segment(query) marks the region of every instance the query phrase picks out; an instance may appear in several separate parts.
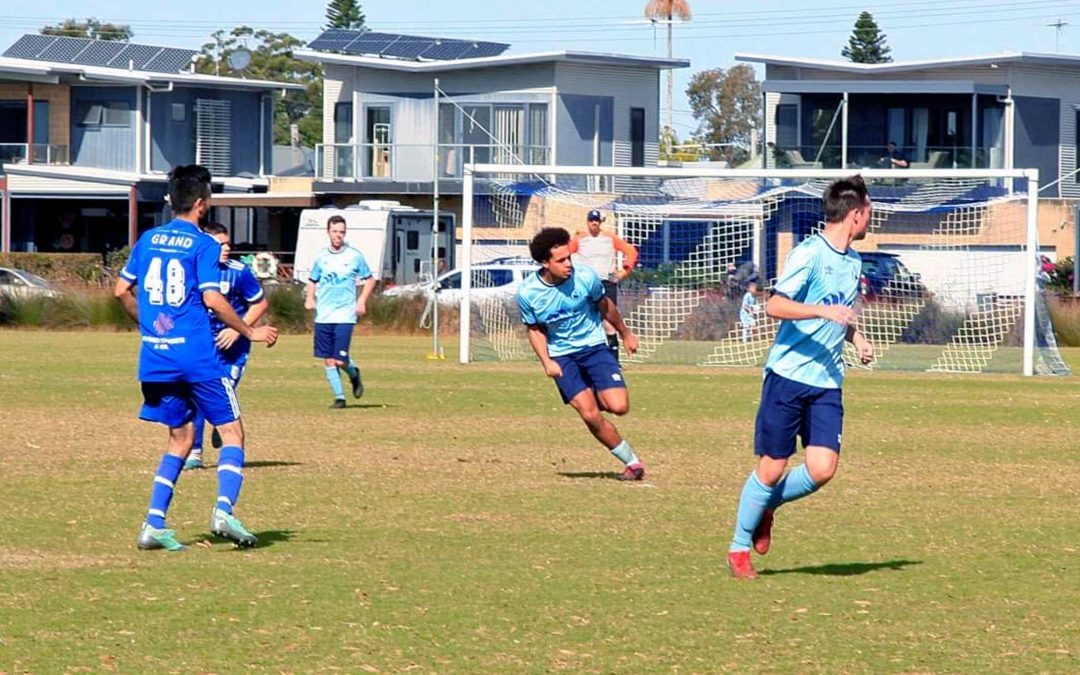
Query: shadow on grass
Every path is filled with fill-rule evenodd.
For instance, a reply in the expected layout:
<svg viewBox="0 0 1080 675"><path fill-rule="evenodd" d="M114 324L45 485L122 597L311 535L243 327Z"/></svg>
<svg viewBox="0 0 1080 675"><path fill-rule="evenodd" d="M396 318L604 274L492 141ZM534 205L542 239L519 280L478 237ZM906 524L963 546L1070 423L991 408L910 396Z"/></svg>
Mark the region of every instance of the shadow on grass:
<svg viewBox="0 0 1080 675"><path fill-rule="evenodd" d="M286 542L295 537L297 533L291 530L266 530L254 533L258 540L258 544L257 548L266 548L281 542Z"/></svg>
<svg viewBox="0 0 1080 675"><path fill-rule="evenodd" d="M387 409L401 407L397 405L377 403L347 403L345 409Z"/></svg>
<svg viewBox="0 0 1080 675"><path fill-rule="evenodd" d="M764 569L757 571L760 576L784 574L804 574L834 576L854 576L882 570L902 571L905 567L922 564L922 561L910 560L891 560L893 561L871 562L833 563L784 569Z"/></svg>
<svg viewBox="0 0 1080 675"><path fill-rule="evenodd" d="M300 466L304 463L293 461L265 460L257 460L255 461L244 461L244 468L270 468L277 467Z"/></svg>
<svg viewBox="0 0 1080 675"><path fill-rule="evenodd" d="M559 472L558 475L562 477L574 479L606 479L617 480L621 474L617 472Z"/></svg>

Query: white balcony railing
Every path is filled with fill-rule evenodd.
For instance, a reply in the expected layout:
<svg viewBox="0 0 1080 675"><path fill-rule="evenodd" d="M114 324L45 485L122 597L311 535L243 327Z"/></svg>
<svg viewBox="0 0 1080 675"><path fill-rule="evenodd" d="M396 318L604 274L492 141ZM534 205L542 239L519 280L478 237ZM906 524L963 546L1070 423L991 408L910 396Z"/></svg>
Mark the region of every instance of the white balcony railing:
<svg viewBox="0 0 1080 675"><path fill-rule="evenodd" d="M7 163L26 163L32 147L32 162L39 164L69 164L68 145L50 144L6 143L0 143L0 164Z"/></svg>
<svg viewBox="0 0 1080 675"><path fill-rule="evenodd" d="M374 180L428 182L433 180L436 165L432 158L435 147L431 144L317 144L315 166L317 177L324 180ZM437 165L440 178L452 179L461 177L463 167L470 162L483 163L537 165L548 164L552 149L548 146L523 146L456 144L439 144Z"/></svg>

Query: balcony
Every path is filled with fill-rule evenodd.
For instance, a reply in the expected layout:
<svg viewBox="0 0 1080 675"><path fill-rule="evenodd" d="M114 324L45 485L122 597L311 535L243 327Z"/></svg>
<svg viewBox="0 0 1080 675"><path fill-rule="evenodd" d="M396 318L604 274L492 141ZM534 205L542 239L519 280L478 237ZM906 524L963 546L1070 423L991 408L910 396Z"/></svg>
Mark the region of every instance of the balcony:
<svg viewBox="0 0 1080 675"><path fill-rule="evenodd" d="M49 164L56 165L69 163L68 146L55 144L35 144L19 143L0 143L0 165L7 164L26 163L32 146L32 163L39 164Z"/></svg>
<svg viewBox="0 0 1080 675"><path fill-rule="evenodd" d="M436 171L435 146L431 144L320 144L316 146L315 168L317 179L332 181L351 181L376 180L400 182L432 182ZM439 144L437 162L439 179L461 179L464 165L471 163L490 163L512 165L531 164L548 164L552 149L548 146L526 146L455 144Z"/></svg>
<svg viewBox="0 0 1080 675"><path fill-rule="evenodd" d="M840 144L828 144L821 148L814 146L803 146L791 148L773 148L773 159L778 168L815 169L840 169L890 168L891 164L884 157L886 148L877 145L871 146L851 145L847 146L847 166L841 166L842 148ZM1004 149L995 147L988 148L980 147L975 149L974 160L971 146L958 145L928 146L921 149L903 149L903 156L908 159L910 168L923 169L980 168L1003 168Z"/></svg>

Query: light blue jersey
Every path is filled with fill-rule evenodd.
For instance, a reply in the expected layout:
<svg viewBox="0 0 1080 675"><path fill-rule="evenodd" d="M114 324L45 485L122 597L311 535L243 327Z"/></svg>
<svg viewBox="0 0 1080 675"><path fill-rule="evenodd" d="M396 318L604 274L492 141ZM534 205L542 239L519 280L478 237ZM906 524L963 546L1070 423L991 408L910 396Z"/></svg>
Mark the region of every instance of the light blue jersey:
<svg viewBox="0 0 1080 675"><path fill-rule="evenodd" d="M754 323L754 309L757 304L757 300L753 293L746 291L743 297L740 310L740 322L744 324Z"/></svg>
<svg viewBox="0 0 1080 675"><path fill-rule="evenodd" d="M598 304L604 295L603 285L595 272L584 266L574 267L571 277L557 285L548 284L541 277L539 271L526 277L519 288L517 298L522 322L527 325L535 325L543 328L547 336L549 357L562 356L607 343L600 316Z"/></svg>
<svg viewBox="0 0 1080 675"><path fill-rule="evenodd" d="M316 310L315 323L336 324L356 324L357 283L372 277L371 272L362 253L346 243L340 251L334 251L328 247L323 249L317 254L309 276L310 281L317 284L316 291Z"/></svg>
<svg viewBox="0 0 1080 675"><path fill-rule="evenodd" d="M788 256L782 276L773 287L773 292L798 302L813 305L843 305L854 307L858 292L858 282L861 270L861 257L850 247L845 254L836 249L819 233L803 241ZM842 353L847 327L824 319L809 319L797 321L782 320L775 342L770 351L765 369L783 377L810 386L833 389L841 388L844 375Z"/></svg>

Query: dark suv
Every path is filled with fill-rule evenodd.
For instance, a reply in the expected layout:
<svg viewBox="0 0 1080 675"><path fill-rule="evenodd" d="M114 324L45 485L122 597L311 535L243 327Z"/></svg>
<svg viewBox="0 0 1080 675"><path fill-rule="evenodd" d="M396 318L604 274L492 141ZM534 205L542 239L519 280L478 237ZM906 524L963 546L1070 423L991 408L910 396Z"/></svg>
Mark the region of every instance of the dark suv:
<svg viewBox="0 0 1080 675"><path fill-rule="evenodd" d="M860 254L862 261L862 269L860 279L860 295L866 300L922 297L928 292L919 274L910 272L896 254L881 252L865 252Z"/></svg>

